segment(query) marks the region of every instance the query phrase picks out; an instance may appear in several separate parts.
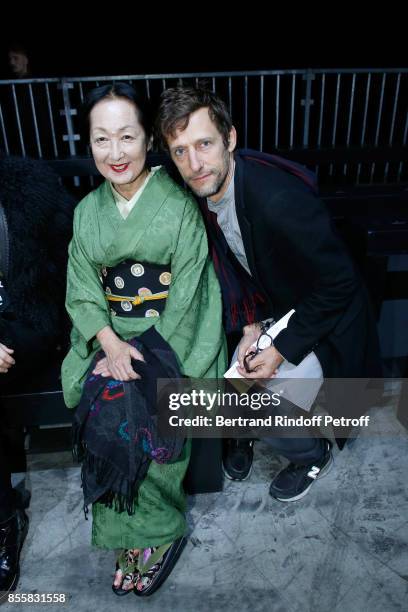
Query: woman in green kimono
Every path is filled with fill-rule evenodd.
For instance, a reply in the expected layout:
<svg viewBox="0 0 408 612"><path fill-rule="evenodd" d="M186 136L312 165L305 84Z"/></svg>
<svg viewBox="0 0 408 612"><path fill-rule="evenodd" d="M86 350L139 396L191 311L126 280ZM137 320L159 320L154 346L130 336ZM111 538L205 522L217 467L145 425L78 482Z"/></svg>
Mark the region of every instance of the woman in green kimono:
<svg viewBox="0 0 408 612"><path fill-rule="evenodd" d="M182 374L193 377L219 377L225 372L226 354L222 328L220 291L212 265L209 260L205 229L197 206L193 198L171 180L162 167L146 167L146 155L150 145L151 131L143 105L133 87L123 83L96 88L90 92L85 108L88 119L91 149L97 168L106 180L78 204L75 212L73 238L69 248L69 257L66 306L72 321L71 348L63 363L62 380L65 402L71 408L78 406L84 381L95 353L102 348L106 357L99 361L93 373L128 381L139 377L132 368L131 359L144 359L138 350L126 341L154 326L177 356ZM189 462L190 444L186 444L179 460L168 464L151 463L138 492L135 514L119 513L101 503L93 503L92 543L96 546L111 549L124 549L119 557L113 587L115 594L127 594L131 590L140 595L151 593L169 572L170 559L178 556L185 531L185 496L182 483ZM137 296L133 300L123 296Z"/></svg>

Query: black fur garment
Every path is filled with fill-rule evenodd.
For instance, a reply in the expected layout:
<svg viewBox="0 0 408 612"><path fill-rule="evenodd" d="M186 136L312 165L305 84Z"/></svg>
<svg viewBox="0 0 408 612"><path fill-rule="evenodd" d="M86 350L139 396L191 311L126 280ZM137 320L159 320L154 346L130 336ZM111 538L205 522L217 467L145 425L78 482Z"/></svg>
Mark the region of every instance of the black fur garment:
<svg viewBox="0 0 408 612"><path fill-rule="evenodd" d="M9 273L6 286L11 305L13 325L8 325L4 317L0 329L0 342L7 344L8 330L19 324L32 328L48 337L58 337L66 323L64 303L66 282L67 250L72 234L72 218L76 200L61 185L58 177L44 161L0 155L0 200L5 212L9 230L10 252L10 260Z"/></svg>

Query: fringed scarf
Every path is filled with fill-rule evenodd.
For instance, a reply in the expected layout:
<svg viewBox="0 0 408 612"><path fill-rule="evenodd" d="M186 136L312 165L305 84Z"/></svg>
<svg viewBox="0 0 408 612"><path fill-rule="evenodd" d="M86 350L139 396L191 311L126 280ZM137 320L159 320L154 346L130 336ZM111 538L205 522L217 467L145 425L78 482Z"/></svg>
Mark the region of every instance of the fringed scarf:
<svg viewBox="0 0 408 612"><path fill-rule="evenodd" d="M238 261L231 250L217 221L217 214L209 210L205 200L201 200L200 205L205 221L210 240L211 255L215 270L221 287L224 316L224 329L227 334L234 332L241 331L244 326L260 320L269 315L265 311L267 300L263 293L255 284L252 278Z"/></svg>
<svg viewBox="0 0 408 612"><path fill-rule="evenodd" d="M139 337L134 338L128 342L143 354L145 361L132 360L133 369L141 375L141 379L125 382L93 375L92 371L99 360L105 356L102 350L97 353L89 370L79 405L75 413L73 425L73 444L74 456L83 463L81 473L84 501L84 511L87 518L88 505L97 501L120 512L126 510L129 515L134 515L138 489L148 470L151 461L166 463L176 460L182 452L184 439L175 433L172 437L160 437L158 429L157 392L157 378L171 379L175 385L182 376L174 352L153 326Z"/></svg>

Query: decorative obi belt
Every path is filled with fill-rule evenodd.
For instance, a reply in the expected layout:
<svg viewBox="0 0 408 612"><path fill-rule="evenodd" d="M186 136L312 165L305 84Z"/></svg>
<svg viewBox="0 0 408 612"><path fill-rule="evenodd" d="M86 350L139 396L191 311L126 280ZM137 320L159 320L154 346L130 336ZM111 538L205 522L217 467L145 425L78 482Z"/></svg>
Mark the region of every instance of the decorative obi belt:
<svg viewBox="0 0 408 612"><path fill-rule="evenodd" d="M168 294L168 287L171 281L171 275L168 264L163 265L146 262L137 262L126 259L112 268L102 267L102 284L111 310L111 314L126 317L151 317L158 316L163 312Z"/></svg>

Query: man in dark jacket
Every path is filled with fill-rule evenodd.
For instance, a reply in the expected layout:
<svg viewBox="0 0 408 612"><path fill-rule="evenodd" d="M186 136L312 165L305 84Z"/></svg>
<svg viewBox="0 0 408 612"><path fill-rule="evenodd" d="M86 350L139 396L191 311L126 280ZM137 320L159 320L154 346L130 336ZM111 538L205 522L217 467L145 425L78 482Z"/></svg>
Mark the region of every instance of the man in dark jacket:
<svg viewBox="0 0 408 612"><path fill-rule="evenodd" d="M214 253L214 262L223 292L226 328L227 332L244 330L237 352L240 374L249 379L267 379L277 376L279 370L288 366L295 368L298 378L315 378L372 377L381 375L377 336L367 297L343 244L333 231L329 216L322 202L312 194L305 181L267 161L267 157L256 152L235 150L236 133L225 105L216 95L206 90L180 87L163 92L157 122L162 139L185 182L200 199ZM304 496L318 477L322 476L331 465L331 445L327 439L312 436L275 438L269 440L275 451L289 459L289 465L276 476L270 487L271 496L282 501L293 501ZM253 456L252 442L231 440L224 458L224 472L231 478L242 481L249 476ZM244 359L249 349L262 333L259 320L269 317L277 321L294 307L295 312L269 348L264 349L245 366Z"/></svg>
<svg viewBox="0 0 408 612"><path fill-rule="evenodd" d="M27 379L32 379L45 368L51 359L55 359L57 344L63 340L65 320L64 306L67 248L70 239L74 201L61 186L57 177L44 162L0 155L0 408L2 395L18 390ZM0 595L15 588L18 580L20 551L29 521L18 503L11 485L10 444L10 432L3 416L0 420Z"/></svg>

